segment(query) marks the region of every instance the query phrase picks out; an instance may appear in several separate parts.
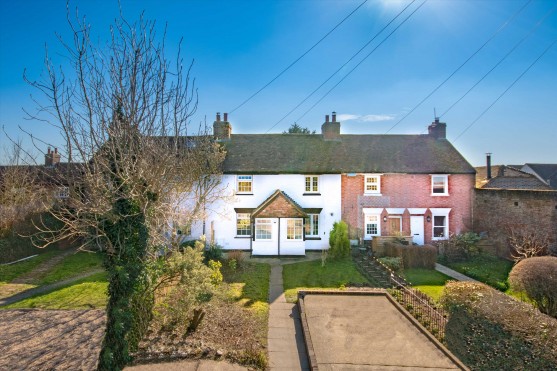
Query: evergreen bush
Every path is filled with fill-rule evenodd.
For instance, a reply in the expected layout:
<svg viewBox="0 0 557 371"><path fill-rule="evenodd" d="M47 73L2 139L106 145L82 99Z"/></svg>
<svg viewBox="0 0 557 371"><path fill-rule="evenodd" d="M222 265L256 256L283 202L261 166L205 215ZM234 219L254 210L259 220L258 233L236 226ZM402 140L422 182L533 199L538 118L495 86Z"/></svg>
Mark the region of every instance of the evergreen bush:
<svg viewBox="0 0 557 371"><path fill-rule="evenodd" d="M328 257L334 259L338 259L350 256L350 242L348 234L348 225L343 221L339 222L335 222L329 236L329 244Z"/></svg>

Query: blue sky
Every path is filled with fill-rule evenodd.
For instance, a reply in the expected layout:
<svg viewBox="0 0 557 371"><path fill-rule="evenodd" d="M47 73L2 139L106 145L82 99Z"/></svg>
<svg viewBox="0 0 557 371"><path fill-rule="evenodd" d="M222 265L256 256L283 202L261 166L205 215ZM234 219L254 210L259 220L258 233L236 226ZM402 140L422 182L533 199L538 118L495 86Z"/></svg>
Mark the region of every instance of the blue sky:
<svg viewBox="0 0 557 371"><path fill-rule="evenodd" d="M342 123L342 133L411 134L423 133L434 118L434 107L447 126L448 138L472 165L484 165L485 152L493 152L493 164L557 163L557 43L553 45L492 108L463 133L557 38L557 1L527 0L487 1L429 0L352 72L347 73L423 1L414 2L403 15L303 105L281 122L277 122L342 65L411 1L368 0L365 4L292 68L250 101L229 115L235 133L282 132L295 122L318 132L325 116L335 110ZM193 71L199 95L199 108L192 122L213 121L216 112L230 112L314 44L364 0L314 1L123 1L122 5L124 16L134 20L142 9L148 19L156 19L161 29L167 21L167 45L174 47L182 36L186 60L195 59ZM0 1L0 123L12 137L27 139L17 128L21 126L46 142L63 147L60 134L43 123L26 121L22 109L34 109L30 94L38 98L37 93L22 80L24 68L31 78L38 79L43 69L44 45L48 45L55 63L64 64L66 59L54 33L69 38L64 1ZM70 8L77 7L93 26L92 32L101 41L106 40L109 25L118 14L117 1L71 1ZM489 39L524 5L523 10L463 67L419 107L415 107ZM441 115L527 35L523 42L461 101L446 114ZM305 116L305 112L344 76L343 81ZM2 146L9 144L2 133ZM176 49L169 48L169 58ZM34 152L47 150L45 145Z"/></svg>

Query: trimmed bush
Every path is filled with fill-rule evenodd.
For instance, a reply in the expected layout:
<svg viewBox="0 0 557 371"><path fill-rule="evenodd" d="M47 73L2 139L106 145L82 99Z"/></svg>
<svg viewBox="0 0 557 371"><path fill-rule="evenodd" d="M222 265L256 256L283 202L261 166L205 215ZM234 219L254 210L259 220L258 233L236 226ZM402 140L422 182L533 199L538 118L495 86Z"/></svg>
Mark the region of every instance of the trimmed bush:
<svg viewBox="0 0 557 371"><path fill-rule="evenodd" d="M449 320L446 326L445 343L449 350L473 370L543 370L556 369L557 363L557 320L541 313L529 304L518 301L486 285L479 283L450 281L446 284L441 301L449 313Z"/></svg>
<svg viewBox="0 0 557 371"><path fill-rule="evenodd" d="M522 260L514 266L509 275L509 281L513 290L519 292L523 292L529 299L533 301L541 312L557 318L557 257L546 256L544 257L533 257Z"/></svg>
<svg viewBox="0 0 557 371"><path fill-rule="evenodd" d="M334 259L346 257L350 255L350 242L348 234L348 225L343 221L333 223L333 228L330 233L329 240L329 245L328 256Z"/></svg>
<svg viewBox="0 0 557 371"><path fill-rule="evenodd" d="M463 261L474 257L480 255L482 251L478 243L482 239L479 235L472 232L455 235L451 235L449 239L437 242L436 246L439 248L439 252L441 255L441 262L446 263Z"/></svg>
<svg viewBox="0 0 557 371"><path fill-rule="evenodd" d="M384 252L386 256L393 257L398 257L402 258L402 264L403 268L419 268L434 269L437 258L437 250L434 246L428 245L421 246L407 245L402 245L397 243L385 242L384 245Z"/></svg>

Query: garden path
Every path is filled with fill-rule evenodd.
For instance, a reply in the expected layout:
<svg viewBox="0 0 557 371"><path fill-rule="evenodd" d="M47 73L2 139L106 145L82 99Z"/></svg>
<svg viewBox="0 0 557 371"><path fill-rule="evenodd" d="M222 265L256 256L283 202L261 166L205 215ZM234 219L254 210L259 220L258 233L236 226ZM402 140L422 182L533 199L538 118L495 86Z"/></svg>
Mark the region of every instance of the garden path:
<svg viewBox="0 0 557 371"><path fill-rule="evenodd" d="M479 282L479 281L460 273L445 266L438 263L436 263L435 268L438 271L446 275L459 281Z"/></svg>

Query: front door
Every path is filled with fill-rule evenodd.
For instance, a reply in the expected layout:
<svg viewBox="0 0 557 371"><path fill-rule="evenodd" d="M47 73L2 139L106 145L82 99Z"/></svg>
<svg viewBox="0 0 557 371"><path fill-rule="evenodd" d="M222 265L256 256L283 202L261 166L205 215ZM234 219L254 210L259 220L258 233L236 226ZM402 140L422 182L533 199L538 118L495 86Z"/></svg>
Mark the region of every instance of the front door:
<svg viewBox="0 0 557 371"><path fill-rule="evenodd" d="M278 255L279 237L278 233L279 227L279 218L255 218L255 234L254 239L252 242L252 255Z"/></svg>
<svg viewBox="0 0 557 371"><path fill-rule="evenodd" d="M401 217L389 217L388 219L388 223L389 235L391 236L395 236L400 234L401 232Z"/></svg>
<svg viewBox="0 0 557 371"><path fill-rule="evenodd" d="M411 230L411 234L413 238L413 242L419 245L423 245L424 243L424 217L422 216L411 216L410 218Z"/></svg>

